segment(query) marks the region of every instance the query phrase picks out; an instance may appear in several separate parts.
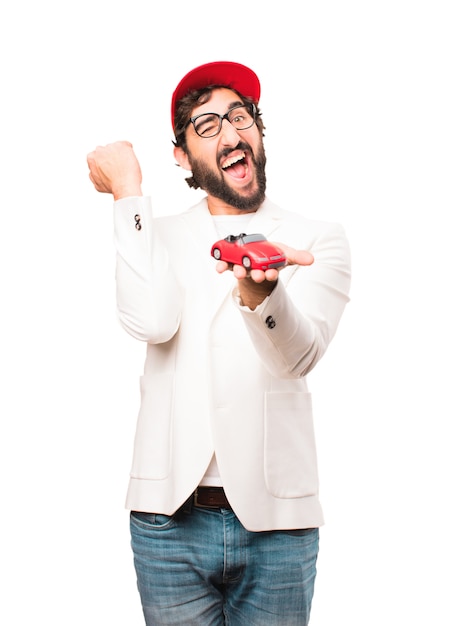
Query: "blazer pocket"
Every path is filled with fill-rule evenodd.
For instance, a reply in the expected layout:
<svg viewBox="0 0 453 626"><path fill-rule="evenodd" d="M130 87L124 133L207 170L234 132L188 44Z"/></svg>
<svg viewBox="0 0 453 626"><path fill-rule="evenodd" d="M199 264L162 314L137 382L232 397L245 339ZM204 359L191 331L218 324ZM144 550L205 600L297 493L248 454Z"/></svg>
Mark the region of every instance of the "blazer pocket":
<svg viewBox="0 0 453 626"><path fill-rule="evenodd" d="M316 449L312 413L311 394L302 392L284 393L268 392L265 398L264 457L265 479L268 490L273 496L281 498L296 498L318 494L318 474Z"/></svg>
<svg viewBox="0 0 453 626"><path fill-rule="evenodd" d="M153 377L152 387L145 375L140 379L141 403L136 430L133 463L131 477L141 479L161 480L168 477L170 466L172 435L172 415L174 378L172 374L161 374Z"/></svg>

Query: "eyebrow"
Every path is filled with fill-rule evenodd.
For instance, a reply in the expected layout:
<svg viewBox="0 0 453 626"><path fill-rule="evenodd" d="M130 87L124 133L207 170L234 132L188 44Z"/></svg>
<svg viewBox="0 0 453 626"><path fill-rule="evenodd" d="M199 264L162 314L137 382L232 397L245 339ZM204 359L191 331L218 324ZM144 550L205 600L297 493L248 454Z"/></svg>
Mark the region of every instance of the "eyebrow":
<svg viewBox="0 0 453 626"><path fill-rule="evenodd" d="M245 103L241 101L236 101L232 103L230 103L229 108L230 109L234 107L239 105L243 105Z"/></svg>
<svg viewBox="0 0 453 626"><path fill-rule="evenodd" d="M237 106L245 105L245 103L241 101L234 101L228 105L227 112L233 108ZM204 113L198 114L194 116L193 114L190 119L193 117L197 117L199 115L223 115L212 111L207 111Z"/></svg>

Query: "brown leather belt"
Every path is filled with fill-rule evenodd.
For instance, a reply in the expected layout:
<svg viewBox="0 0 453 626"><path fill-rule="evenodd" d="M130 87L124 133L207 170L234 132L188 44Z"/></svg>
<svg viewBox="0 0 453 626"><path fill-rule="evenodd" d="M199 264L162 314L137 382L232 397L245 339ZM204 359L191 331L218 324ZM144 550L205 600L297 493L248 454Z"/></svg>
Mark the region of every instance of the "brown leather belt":
<svg viewBox="0 0 453 626"><path fill-rule="evenodd" d="M194 494L193 505L197 507L212 508L218 508L231 509L231 506L228 501L223 488L219 487L198 487Z"/></svg>

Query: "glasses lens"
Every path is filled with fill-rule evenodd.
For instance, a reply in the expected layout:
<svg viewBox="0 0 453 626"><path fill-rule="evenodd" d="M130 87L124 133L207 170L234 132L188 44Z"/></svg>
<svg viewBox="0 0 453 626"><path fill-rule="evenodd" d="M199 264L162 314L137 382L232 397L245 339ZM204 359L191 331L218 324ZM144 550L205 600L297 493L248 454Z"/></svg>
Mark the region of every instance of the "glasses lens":
<svg viewBox="0 0 453 626"><path fill-rule="evenodd" d="M228 119L231 124L238 130L243 130L249 128L254 123L253 108L245 105L241 105L233 108L229 111L228 115Z"/></svg>
<svg viewBox="0 0 453 626"><path fill-rule="evenodd" d="M200 115L194 122L194 127L197 134L202 137L210 137L215 135L219 132L220 126L220 120L218 115L209 113L204 115Z"/></svg>
<svg viewBox="0 0 453 626"><path fill-rule="evenodd" d="M196 132L200 137L209 138L215 136L220 132L221 128L222 120L226 117L236 130L244 130L252 126L255 120L255 111L253 106L245 105L239 105L234 107L223 117L214 113L208 113L197 116L192 120Z"/></svg>

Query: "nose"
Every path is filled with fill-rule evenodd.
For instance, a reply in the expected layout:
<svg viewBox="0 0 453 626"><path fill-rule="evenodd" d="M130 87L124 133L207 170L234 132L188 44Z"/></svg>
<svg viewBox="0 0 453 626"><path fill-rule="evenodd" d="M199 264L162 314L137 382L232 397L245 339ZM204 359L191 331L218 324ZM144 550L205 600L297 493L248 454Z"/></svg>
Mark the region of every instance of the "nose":
<svg viewBox="0 0 453 626"><path fill-rule="evenodd" d="M220 134L221 142L225 145L236 145L240 139L240 136L238 132L226 117L222 121Z"/></svg>

